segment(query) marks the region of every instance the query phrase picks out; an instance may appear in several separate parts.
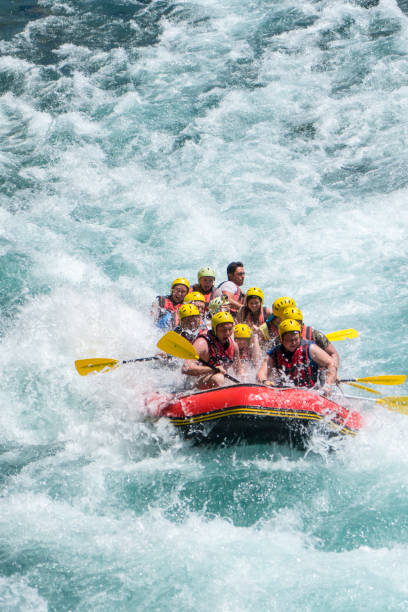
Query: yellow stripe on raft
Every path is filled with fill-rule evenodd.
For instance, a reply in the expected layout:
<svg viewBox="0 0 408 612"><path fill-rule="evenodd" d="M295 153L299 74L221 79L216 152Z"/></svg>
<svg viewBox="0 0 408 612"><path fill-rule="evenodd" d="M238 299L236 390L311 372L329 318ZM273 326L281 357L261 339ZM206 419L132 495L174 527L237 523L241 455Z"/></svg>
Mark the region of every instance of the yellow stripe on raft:
<svg viewBox="0 0 408 612"><path fill-rule="evenodd" d="M239 408L233 408L208 414L186 417L183 419L170 417L170 420L173 425L178 427L187 426L191 424L206 422L229 416L240 415L257 415L278 417L290 419L300 419L314 421L322 420L323 416L310 412L299 412L283 410L263 409L244 407ZM340 431L343 434L355 435L356 432L344 426ZM331 422L326 424L333 429L337 429L341 426Z"/></svg>

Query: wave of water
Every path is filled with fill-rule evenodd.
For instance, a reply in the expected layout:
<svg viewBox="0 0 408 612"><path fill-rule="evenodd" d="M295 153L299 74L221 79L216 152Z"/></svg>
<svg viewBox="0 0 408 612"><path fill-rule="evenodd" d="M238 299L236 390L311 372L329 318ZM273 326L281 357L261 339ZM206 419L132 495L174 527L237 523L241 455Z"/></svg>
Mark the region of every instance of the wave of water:
<svg viewBox="0 0 408 612"><path fill-rule="evenodd" d="M0 4L2 34L0 63L1 171L0 216L1 510L1 594L8 610L282 610L395 610L407 607L407 417L371 403L361 404L366 427L332 454L318 437L306 454L273 445L198 450L176 437L166 422L146 423L143 393L157 388L172 389L181 375L144 364L124 366L108 374L81 379L72 367L75 359L89 356L128 358L153 354L158 335L149 322L150 302L180 274L193 280L201 265L213 265L221 282L229 260L244 260L248 286L261 285L270 304L278 295L293 295L310 323L327 332L354 326L361 333L358 340L338 343L344 377L406 373L407 331L407 132L408 41L405 3L348 1L152 2L133 0L46 0ZM381 388L387 394L407 392L402 388Z"/></svg>

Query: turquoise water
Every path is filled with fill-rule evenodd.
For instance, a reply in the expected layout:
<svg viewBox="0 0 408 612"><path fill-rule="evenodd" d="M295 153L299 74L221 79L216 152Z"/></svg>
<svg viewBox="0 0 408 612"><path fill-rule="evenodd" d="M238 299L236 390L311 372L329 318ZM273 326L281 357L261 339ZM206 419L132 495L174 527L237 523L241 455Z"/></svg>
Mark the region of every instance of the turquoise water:
<svg viewBox="0 0 408 612"><path fill-rule="evenodd" d="M244 260L248 286L262 286L269 305L278 295L293 295L309 323L327 332L352 327L360 331L359 339L337 343L343 377L406 373L407 336L408 46L407 6L403 2L323 1L180 2L123 0L18 0L0 3L0 117L1 149L0 251L1 475L0 598L3 610L254 610L405 610L408 606L408 458L407 454L408 418L371 402L353 402L364 414L365 426L356 438L337 443L335 453L317 436L306 452L270 445L198 449L179 439L166 422L148 423L142 394L180 383L179 373L159 370L148 362L124 366L108 374L83 378L73 369L75 359L100 355L122 359L153 355L159 335L149 321L150 303L180 274L194 280L201 265L213 265L221 282L229 261ZM386 394L408 394L405 386L380 388Z"/></svg>

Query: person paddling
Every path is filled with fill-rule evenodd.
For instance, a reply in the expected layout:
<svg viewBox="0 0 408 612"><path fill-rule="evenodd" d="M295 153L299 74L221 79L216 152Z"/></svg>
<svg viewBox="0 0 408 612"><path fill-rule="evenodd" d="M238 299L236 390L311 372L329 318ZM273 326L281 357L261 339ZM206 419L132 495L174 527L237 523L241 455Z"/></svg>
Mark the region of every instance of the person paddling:
<svg viewBox="0 0 408 612"><path fill-rule="evenodd" d="M338 370L340 363L340 358L338 353L334 346L328 339L324 333L309 326L305 326L303 322L303 315L298 307L291 307L284 310L282 314L282 320L291 319L298 321L301 327L301 337L305 340L314 342L319 347L331 356Z"/></svg>
<svg viewBox="0 0 408 612"><path fill-rule="evenodd" d="M280 344L269 351L266 358L257 374L257 380L262 383L270 384L272 386L293 385L299 387L314 387L319 381L319 371L323 370L327 376L322 390L324 395L329 395L337 377L337 369L333 359L314 343L301 338L301 327L298 321L291 319L286 319L279 325Z"/></svg>
<svg viewBox="0 0 408 612"><path fill-rule="evenodd" d="M217 288L215 297L224 295L227 296L230 306L231 314L235 317L238 312L241 308L244 302L245 297L240 288L244 284L245 274L244 267L242 262L236 261L229 264L227 268L227 274L228 280L221 283Z"/></svg>
<svg viewBox="0 0 408 612"><path fill-rule="evenodd" d="M173 329L178 323L177 311L182 306L184 299L190 288L189 281L185 278L179 277L172 282L169 295L165 296L157 296L152 305L151 313L154 321L157 326L162 329Z"/></svg>
<svg viewBox="0 0 408 612"><path fill-rule="evenodd" d="M182 373L195 378L194 384L196 388L205 389L222 386L226 383L224 374L232 367L239 376L242 370L237 343L232 338L234 322L232 315L226 312L219 312L212 317L212 329L200 333L193 344L200 360L186 360L182 368ZM215 372L213 367L218 368Z"/></svg>

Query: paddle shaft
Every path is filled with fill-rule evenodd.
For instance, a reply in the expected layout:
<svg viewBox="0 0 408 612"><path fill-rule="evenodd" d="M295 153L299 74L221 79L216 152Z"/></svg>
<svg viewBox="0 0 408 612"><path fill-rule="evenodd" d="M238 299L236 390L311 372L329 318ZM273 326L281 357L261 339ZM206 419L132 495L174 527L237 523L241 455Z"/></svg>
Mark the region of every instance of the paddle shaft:
<svg viewBox="0 0 408 612"><path fill-rule="evenodd" d="M153 356L151 357L137 358L128 360L124 360L120 361L120 364L125 364L129 363L145 361L158 360L161 358L157 356Z"/></svg>
<svg viewBox="0 0 408 612"><path fill-rule="evenodd" d="M350 379L342 379L337 382L342 383L354 383L358 382L375 384L384 385L400 385L404 383L406 379L406 375L381 375L379 376L372 376L362 377Z"/></svg>
<svg viewBox="0 0 408 612"><path fill-rule="evenodd" d="M209 364L209 363L205 361L200 358L197 358L198 361L204 365L209 367L216 372L220 372L218 368ZM226 373L223 375L230 380L236 383L239 383L242 382L237 379Z"/></svg>
<svg viewBox="0 0 408 612"><path fill-rule="evenodd" d="M376 398L367 397L357 396L346 394L342 394L342 398L343 397L350 399L354 399L359 400L363 402L369 401L370 402L378 402L378 399Z"/></svg>

